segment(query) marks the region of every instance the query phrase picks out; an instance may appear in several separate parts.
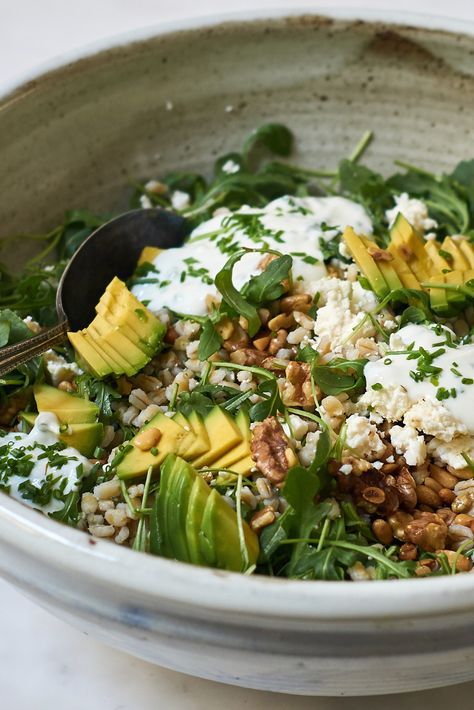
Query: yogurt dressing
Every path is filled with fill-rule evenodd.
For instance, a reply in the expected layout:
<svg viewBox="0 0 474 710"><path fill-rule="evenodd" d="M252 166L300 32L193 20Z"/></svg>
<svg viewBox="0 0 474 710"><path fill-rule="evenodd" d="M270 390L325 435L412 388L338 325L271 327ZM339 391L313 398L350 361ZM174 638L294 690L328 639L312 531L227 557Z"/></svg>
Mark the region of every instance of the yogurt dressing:
<svg viewBox="0 0 474 710"><path fill-rule="evenodd" d="M368 391L379 386L400 385L405 389L412 404L424 399L440 401L456 420L464 424L469 434L474 434L474 344L461 345L454 347L444 344L451 342L452 332L445 328L440 336L431 328L421 325L411 324L402 328L390 338L390 349L383 358L367 363L364 370ZM420 352L420 347L432 355L440 352L432 360L431 365L442 370L432 375L435 379L431 380L429 375L418 381L414 378L419 377L420 367L418 358L409 359L408 354L397 354L397 352L413 346L412 353Z"/></svg>
<svg viewBox="0 0 474 710"><path fill-rule="evenodd" d="M371 221L361 205L341 197L308 197L300 198L285 196L271 202L263 208L243 207L236 212L218 215L198 226L183 247L165 250L158 255L153 262L154 269L133 286L132 293L154 313L165 307L177 312L193 315L207 314L206 296L218 294L213 282L216 275L222 268L232 253L242 248L270 249L294 256L292 271L295 291L315 294L318 289L318 281L327 274L320 246L320 237L327 243L348 225L357 231L367 234L373 233ZM233 282L238 290L254 275L261 271L262 253L248 253L236 264L233 271Z"/></svg>
<svg viewBox="0 0 474 710"><path fill-rule="evenodd" d="M43 412L38 415L33 428L29 433L11 432L0 437L0 490L5 490L14 498L27 505L44 513L51 513L61 510L64 506L64 499L70 492L78 489L81 478L90 472L92 464L74 448L68 447L55 451L50 448L59 442L59 421L53 413ZM45 483L57 479L51 486L50 494L44 497L49 499L42 503L29 499L29 494L22 485L28 482L39 491ZM14 455L22 451L21 457ZM28 460L33 464L28 466ZM20 470L20 474L15 473Z"/></svg>

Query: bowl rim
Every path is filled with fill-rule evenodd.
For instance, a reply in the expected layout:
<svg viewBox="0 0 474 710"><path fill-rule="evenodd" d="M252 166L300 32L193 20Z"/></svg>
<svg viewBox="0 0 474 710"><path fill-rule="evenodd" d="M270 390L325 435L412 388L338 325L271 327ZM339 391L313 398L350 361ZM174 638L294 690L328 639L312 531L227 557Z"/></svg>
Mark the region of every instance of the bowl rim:
<svg viewBox="0 0 474 710"><path fill-rule="evenodd" d="M96 583L110 584L132 598L139 596L152 609L161 599L184 608L244 617L278 618L290 621L349 621L407 619L470 612L474 607L474 573L436 578L360 582L356 585L326 581L307 581L244 575L191 565L150 555L140 558L137 552L106 541L92 538L80 531L57 523L0 492L0 540L12 550L35 558L35 562L80 575L89 581L92 589ZM105 37L55 57L0 87L0 105L28 90L31 83L55 71L108 50L179 32L204 29L230 23L252 24L257 21L309 16L346 21L358 21L417 27L433 31L474 35L474 22L443 16L359 7L339 8L301 6L297 8L260 9L195 17L167 22ZM6 577L12 581L25 584L21 574L11 570ZM29 579L27 583L30 588L42 585Z"/></svg>

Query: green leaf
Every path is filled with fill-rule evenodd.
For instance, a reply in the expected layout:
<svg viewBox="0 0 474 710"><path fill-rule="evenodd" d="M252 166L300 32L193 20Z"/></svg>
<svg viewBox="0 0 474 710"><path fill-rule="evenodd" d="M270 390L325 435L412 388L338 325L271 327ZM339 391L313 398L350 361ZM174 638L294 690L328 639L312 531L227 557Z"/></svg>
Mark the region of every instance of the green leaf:
<svg viewBox="0 0 474 710"><path fill-rule="evenodd" d="M102 417L109 418L113 416L114 412L112 406L113 401L121 399L121 396L115 387L103 380L99 380L92 375L86 373L76 378L77 392L79 396L92 401L99 406Z"/></svg>
<svg viewBox="0 0 474 710"><path fill-rule="evenodd" d="M6 346L9 341L11 327L9 322L0 320L0 348Z"/></svg>
<svg viewBox="0 0 474 710"><path fill-rule="evenodd" d="M289 278L293 260L288 254L277 258L270 262L262 273L252 277L242 290L246 299L255 306L259 306L268 302L278 299L286 290L282 282Z"/></svg>
<svg viewBox="0 0 474 710"><path fill-rule="evenodd" d="M367 362L367 359L353 360L335 359L325 365L313 365L312 370L315 382L326 395L337 395L346 392L352 392L356 390L361 389L365 386L364 367Z"/></svg>
<svg viewBox="0 0 474 710"><path fill-rule="evenodd" d="M421 309L415 306L410 306L405 309L401 315L399 326L401 328L409 323L413 323L418 324L426 322L426 313Z"/></svg>
<svg viewBox="0 0 474 710"><path fill-rule="evenodd" d="M196 389L191 392L183 392L179 394L176 409L181 412L186 416L189 416L195 410L200 416L205 417L209 411L211 411L215 405L213 399L205 394Z"/></svg>
<svg viewBox="0 0 474 710"><path fill-rule="evenodd" d="M285 412L285 407L281 399L278 384L276 378L261 381L254 393L264 397L263 401L258 402L251 407L249 411L249 415L252 422L258 421L262 421L268 417L275 415L279 412Z"/></svg>
<svg viewBox="0 0 474 710"><path fill-rule="evenodd" d="M241 315L247 319L248 323L248 332L251 337L257 333L261 326L261 322L256 308L248 302L234 286L232 280L233 269L235 264L247 253L247 250L240 250L230 257L222 269L215 277L215 284L225 302L236 314Z"/></svg>
<svg viewBox="0 0 474 710"><path fill-rule="evenodd" d="M320 487L318 476L302 466L294 466L288 472L283 489L283 496L299 516L304 514L313 507L313 500Z"/></svg>
<svg viewBox="0 0 474 710"><path fill-rule="evenodd" d="M258 147L264 147L275 154L286 158L291 153L293 140L293 136L290 130L282 124L276 123L269 123L261 126L252 132L245 142L243 148L243 154L247 158L251 151Z"/></svg>
<svg viewBox="0 0 474 710"><path fill-rule="evenodd" d="M204 361L220 349L223 342L222 338L217 331L212 321L208 318L202 326L198 349L198 356L199 360Z"/></svg>

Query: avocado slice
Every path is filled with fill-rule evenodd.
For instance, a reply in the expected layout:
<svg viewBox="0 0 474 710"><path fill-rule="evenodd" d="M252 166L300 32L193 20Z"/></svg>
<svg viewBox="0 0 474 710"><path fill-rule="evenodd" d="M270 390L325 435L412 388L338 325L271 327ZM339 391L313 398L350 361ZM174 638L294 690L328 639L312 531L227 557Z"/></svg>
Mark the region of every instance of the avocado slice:
<svg viewBox="0 0 474 710"><path fill-rule="evenodd" d="M190 425L193 429L198 439L201 443L202 451L194 456L191 460L195 460L194 459L209 451L211 447L208 434L202 418L195 410L190 413L188 417L188 421Z"/></svg>
<svg viewBox="0 0 474 710"><path fill-rule="evenodd" d="M201 552L200 543L200 532L203 514L211 489L198 474L195 479L190 493L189 502L186 519L186 536L190 562L201 565L207 564Z"/></svg>
<svg viewBox="0 0 474 710"><path fill-rule="evenodd" d="M132 448L127 451L118 464L116 470L118 477L122 479L128 479L146 475L146 474L151 465L156 472L163 461L168 454L175 454L178 450L180 442L186 435L186 431L175 421L161 412L159 412L146 424L142 427L134 438L129 442ZM161 433L161 437L156 447L148 451L144 451L133 444L141 432L152 427L157 428Z"/></svg>
<svg viewBox="0 0 474 710"><path fill-rule="evenodd" d="M137 267L144 263L153 263L154 259L164 250L157 247L148 246L143 248L137 263Z"/></svg>
<svg viewBox="0 0 474 710"><path fill-rule="evenodd" d="M135 298L124 286L121 281L117 280L122 285L112 291L108 290L105 291L96 307L96 311L110 322L121 328L127 336L141 348L152 354L156 352L162 344L163 338L166 332L166 326L162 323Z"/></svg>
<svg viewBox="0 0 474 710"><path fill-rule="evenodd" d="M448 301L452 303L455 307L461 309L465 307L467 299L466 295L459 291L447 291ZM456 269L445 274L446 284L455 285L464 285L465 282L464 277L464 272Z"/></svg>
<svg viewBox="0 0 474 710"><path fill-rule="evenodd" d="M99 408L95 403L46 384L38 384L33 387L33 392L38 410L40 412L51 412L56 415L60 423L64 424L79 423L88 423L95 422L100 412Z"/></svg>
<svg viewBox="0 0 474 710"><path fill-rule="evenodd" d="M98 376L104 376L111 373L133 375L146 365L161 344L166 328L126 287L124 283L115 277L107 287L96 308L97 316L88 327L79 333L68 333L68 337L84 363Z"/></svg>
<svg viewBox="0 0 474 710"><path fill-rule="evenodd" d="M454 270L458 270L463 271L469 268L470 265L468 260L467 260L455 241L450 237L446 237L442 244L441 249L451 255L451 268Z"/></svg>
<svg viewBox="0 0 474 710"><path fill-rule="evenodd" d="M244 410L240 410L235 420L235 422L241 433L242 437L242 441L217 460L212 463L214 468L233 469L232 464L250 455L250 444L251 438L250 421L248 416Z"/></svg>
<svg viewBox="0 0 474 710"><path fill-rule="evenodd" d="M93 456L96 449L100 444L103 438L104 432L103 424L98 422L93 422L89 423L79 423L67 425L63 424L60 429L59 438L62 441L68 446L73 448L83 455L89 458ZM32 428L38 415L34 412L21 412L18 416Z"/></svg>
<svg viewBox="0 0 474 710"><path fill-rule="evenodd" d="M238 474L240 473L245 476L248 475L255 466L255 462L252 458L250 454L235 462L229 467L234 473Z"/></svg>
<svg viewBox="0 0 474 710"><path fill-rule="evenodd" d="M230 571L243 571L244 561L240 547L237 517L236 513L223 499L216 489L212 489L205 506L202 519L200 535L200 547L202 555L207 564ZM257 536L250 528L245 521L242 521L246 546L250 565L255 564L259 551L259 544Z"/></svg>
<svg viewBox="0 0 474 710"><path fill-rule="evenodd" d="M474 249L470 242L465 238L463 238L457 243L461 252L464 256L469 265L468 269L474 269Z"/></svg>
<svg viewBox="0 0 474 710"><path fill-rule="evenodd" d="M124 359L127 367L132 369L131 375L143 367L149 362L150 356L131 341L118 326L111 326L106 319L99 315L97 315L87 329L90 335L99 346L103 350L111 353L115 360L120 362L120 358Z"/></svg>
<svg viewBox="0 0 474 710"><path fill-rule="evenodd" d="M193 465L197 468L209 466L235 446L242 441L242 435L237 425L230 415L218 406L215 406L207 415L204 420L204 423L211 446L210 450L193 461Z"/></svg>
<svg viewBox="0 0 474 710"><path fill-rule="evenodd" d="M170 547L175 558L182 561L190 561L186 533L186 521L188 510L191 491L197 475L193 468L181 458L177 457L171 474L167 482L167 486L165 490L166 504L166 527L169 538Z"/></svg>
<svg viewBox="0 0 474 710"><path fill-rule="evenodd" d="M188 461L191 461L209 450L207 433L205 439L201 435L201 428L198 432L192 425L190 419L186 418L183 413L178 412L174 415L173 419L183 427L188 432L188 436L181 441L179 449L179 454Z"/></svg>
<svg viewBox="0 0 474 710"><path fill-rule="evenodd" d="M424 250L425 241L423 239L401 212L399 212L390 230L390 235L392 244L398 247L405 247L414 255L419 262L423 262L426 257Z"/></svg>
<svg viewBox="0 0 474 710"><path fill-rule="evenodd" d="M67 332L68 338L76 353L81 363L98 378L102 378L114 372L113 367L87 340L82 332Z"/></svg>
<svg viewBox="0 0 474 710"><path fill-rule="evenodd" d="M160 554L168 558L173 558L174 554L172 548L170 531L168 527L168 511L167 498L174 471L179 466L179 462L175 454L171 454L166 457L160 470L160 487L154 503L154 523L159 533L160 543Z"/></svg>
<svg viewBox="0 0 474 710"><path fill-rule="evenodd" d="M393 255L386 251L386 259L377 260L376 263L390 291L394 291L403 288L403 284L396 271L393 264ZM377 249L376 243L366 237L361 236L360 238L368 251L369 255L373 256L370 251L371 247Z"/></svg>
<svg viewBox="0 0 474 710"><path fill-rule="evenodd" d="M351 227L346 227L343 234L343 238L352 256L361 270L368 280L371 287L379 299L382 299L389 294L389 288L377 264L368 251L362 240L354 231Z"/></svg>

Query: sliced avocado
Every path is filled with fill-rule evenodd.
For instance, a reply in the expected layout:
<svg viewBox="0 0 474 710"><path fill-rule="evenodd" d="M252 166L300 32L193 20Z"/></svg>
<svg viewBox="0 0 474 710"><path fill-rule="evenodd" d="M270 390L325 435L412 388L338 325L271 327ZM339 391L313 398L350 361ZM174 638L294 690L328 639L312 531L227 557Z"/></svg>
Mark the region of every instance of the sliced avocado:
<svg viewBox="0 0 474 710"><path fill-rule="evenodd" d="M232 448L242 441L242 435L237 425L230 415L218 406L215 406L204 419L204 423L211 446L210 450L193 461L193 465L197 468L201 468L212 464Z"/></svg>
<svg viewBox="0 0 474 710"><path fill-rule="evenodd" d="M89 334L102 349L110 348L114 359L118 360L119 356L123 358L128 368L132 369L132 375L147 364L150 359L149 355L126 336L118 326L111 326L109 322L101 316L97 315L87 329Z"/></svg>
<svg viewBox="0 0 474 710"><path fill-rule="evenodd" d="M379 299L383 299L389 292L389 288L376 262L368 252L362 240L354 231L351 227L346 227L343 234L343 238L352 256L359 267L368 280L371 287Z"/></svg>
<svg viewBox="0 0 474 710"><path fill-rule="evenodd" d="M163 250L159 248L155 247L147 246L149 247L144 247L141 253L138 261L136 266L139 266L144 263L152 263L154 260Z"/></svg>
<svg viewBox="0 0 474 710"><path fill-rule="evenodd" d="M195 564L204 565L206 561L201 552L200 543L200 533L203 515L206 504L211 491L210 487L206 483L198 474L195 479L190 493L189 502L186 519L186 534L189 557L190 561Z"/></svg>
<svg viewBox="0 0 474 710"><path fill-rule="evenodd" d="M412 271L409 265L404 261L400 257L396 252L396 250L389 250L392 255L392 260L391 265L396 272L399 278L402 283L403 287L415 290L423 290L419 281Z"/></svg>
<svg viewBox="0 0 474 710"><path fill-rule="evenodd" d="M233 469L232 464L250 455L250 444L251 438L250 421L248 416L244 410L240 410L235 421L239 429L242 436L242 441L217 460L212 463L214 468Z"/></svg>
<svg viewBox="0 0 474 710"><path fill-rule="evenodd" d="M248 475L255 466L255 463L250 454L235 462L229 466L230 470L237 474Z"/></svg>
<svg viewBox="0 0 474 710"><path fill-rule="evenodd" d="M202 556L207 563L218 568L233 571L243 571L245 563L240 546L237 517L236 513L223 499L216 489L212 489L205 506L201 525L200 538L200 548ZM257 561L259 550L259 544L257 536L250 528L245 521L242 521L245 541L248 553L249 564L253 565Z"/></svg>
<svg viewBox="0 0 474 710"><path fill-rule="evenodd" d="M131 376L136 372L134 367L128 362L125 357L115 350L106 339L102 338L95 330L84 329L82 332L87 343L101 356L110 363L114 374L119 375L124 374Z"/></svg>
<svg viewBox="0 0 474 710"><path fill-rule="evenodd" d="M106 290L96 307L96 312L118 327L125 329L124 333L141 348L153 354L160 348L166 331L166 326L162 323L149 311L124 286L113 292ZM132 337L132 332L136 334Z"/></svg>
<svg viewBox="0 0 474 710"><path fill-rule="evenodd" d="M451 308L448 303L446 292L447 291L439 288L432 288L428 289L430 297L430 306L434 313L440 316L445 316L449 315ZM446 283L445 274L440 273L431 276L430 282L440 284Z"/></svg>
<svg viewBox="0 0 474 710"><path fill-rule="evenodd" d="M166 496L166 512L167 530L169 537L170 546L174 557L179 560L184 561L190 561L190 557L188 549L186 533L186 521L188 510L191 491L197 475L194 469L181 458L177 457L173 470L167 483Z"/></svg>
<svg viewBox="0 0 474 710"><path fill-rule="evenodd" d="M427 255L432 263L430 270L431 273L439 273L437 272L445 273L453 268L452 265L451 260L448 261L440 252L440 245L434 240L428 240L425 244L424 248Z"/></svg>
<svg viewBox="0 0 474 710"><path fill-rule="evenodd" d="M467 238L463 238L457 242L460 250L469 264L469 269L474 269L474 249L472 245Z"/></svg>
<svg viewBox="0 0 474 710"><path fill-rule="evenodd" d="M173 453L166 457L160 470L160 487L153 506L154 510L155 525L159 534L160 542L160 554L168 558L174 558L173 549L171 543L171 537L168 525L168 493L175 468L180 465L178 459Z"/></svg>
<svg viewBox="0 0 474 710"><path fill-rule="evenodd" d="M33 387L33 392L38 410L40 412L51 412L56 415L60 423L64 424L81 423L81 424L95 422L100 412L99 408L95 403L46 384L38 384Z"/></svg>
<svg viewBox="0 0 474 710"><path fill-rule="evenodd" d="M464 308L467 300L466 295L459 291L447 291L448 301L454 306L460 308ZM446 284L455 285L464 285L464 272L456 269L445 274Z"/></svg>
<svg viewBox="0 0 474 710"><path fill-rule="evenodd" d="M59 438L62 441L68 446L73 448L83 455L89 458L93 456L96 449L100 444L103 438L104 430L102 423L94 422L89 423L72 424L68 425L64 424L60 427ZM30 426L28 427L33 427L38 414L34 412L22 412L18 416Z"/></svg>
<svg viewBox="0 0 474 710"><path fill-rule="evenodd" d="M453 270L457 270L464 271L470 267L469 260L467 260L455 241L450 237L446 237L443 242L441 248L445 252L451 255L451 267Z"/></svg>
<svg viewBox="0 0 474 710"><path fill-rule="evenodd" d="M192 411L189 415L188 420L201 444L202 451L198 454L193 459L198 457L210 450L210 443L208 434L202 418L196 411Z"/></svg>
<svg viewBox="0 0 474 710"><path fill-rule="evenodd" d="M393 291L403 288L403 284L396 271L393 264L393 255L385 250L378 249L374 241L366 237L360 236L361 240L367 249L369 255L373 257L389 289ZM376 260L374 256L370 251L374 249L380 252L384 252L385 259Z"/></svg>
<svg viewBox="0 0 474 710"><path fill-rule="evenodd" d="M82 332L68 332L67 334L70 342L79 358L81 364L99 378L105 377L113 372L113 367L101 354L97 352L95 348L88 343Z"/></svg>
<svg viewBox="0 0 474 710"><path fill-rule="evenodd" d="M118 317L107 308L99 303L96 308L98 315L96 318L100 316L107 324L110 329L114 328L118 328L121 334L133 343L149 356L153 357L157 351L162 340L157 341L156 346L151 345L150 342L142 338L128 323L126 318L126 311L121 312L125 315L119 313Z"/></svg>
<svg viewBox="0 0 474 710"><path fill-rule="evenodd" d="M181 441L179 449L179 453L186 461L191 461L209 450L207 435L205 439L201 435L201 428L198 432L192 425L190 419L186 418L181 412L177 412L173 417L176 422L182 426L185 430L189 432L188 436Z"/></svg>
<svg viewBox="0 0 474 710"><path fill-rule="evenodd" d="M160 412L141 428L137 434L129 443L131 447L121 459L117 466L117 474L121 479L125 479L143 476L147 473L149 467L152 466L154 471L157 471L162 462L168 454L177 453L180 442L186 435L186 431L176 421ZM157 445L148 451L144 451L133 444L142 431L152 427L157 428L161 433L161 437Z"/></svg>
<svg viewBox="0 0 474 710"><path fill-rule="evenodd" d="M423 239L401 212L399 212L390 230L391 243L395 246L399 247L403 247L409 251L404 253L411 252L419 262L423 263L426 257L424 250L425 243Z"/></svg>

